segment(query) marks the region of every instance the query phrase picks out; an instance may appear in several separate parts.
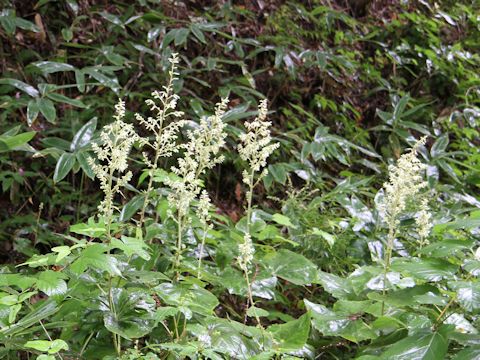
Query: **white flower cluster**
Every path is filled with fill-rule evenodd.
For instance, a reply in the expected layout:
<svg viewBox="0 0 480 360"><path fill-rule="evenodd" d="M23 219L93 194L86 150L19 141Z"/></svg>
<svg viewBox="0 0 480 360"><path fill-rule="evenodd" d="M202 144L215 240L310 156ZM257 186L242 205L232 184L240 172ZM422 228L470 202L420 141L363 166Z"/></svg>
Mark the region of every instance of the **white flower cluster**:
<svg viewBox="0 0 480 360"><path fill-rule="evenodd" d="M211 207L211 201L209 196L206 190L203 190L199 198L198 206L196 212L196 214L202 224L206 225L210 222L211 218L209 211Z"/></svg>
<svg viewBox="0 0 480 360"><path fill-rule="evenodd" d="M125 123L123 120L125 116L125 103L120 99L115 107L114 122L103 127L100 136L101 143L92 143L92 148L96 155L100 163L96 163L94 159L89 157L88 162L97 178L99 179L101 188L105 196L98 208L100 213L108 219L110 219L115 208L113 201L115 194L121 192L121 188L125 186L131 179L132 175L130 171L126 172L128 165L128 156L135 141L140 140L134 129L133 125ZM116 180L115 184L113 184L114 177Z"/></svg>
<svg viewBox="0 0 480 360"><path fill-rule="evenodd" d="M258 116L251 122L245 122L245 126L248 131L245 133L240 135L241 144L238 145L238 151L242 160L248 162L251 172L257 172L266 166L266 161L273 151L279 147L279 143L271 143L272 139L270 133L271 122L266 121L267 111L267 100L261 100L258 110ZM243 181L249 185L250 179L249 172L246 169L243 173ZM260 176L261 177L267 175L267 170L265 169Z"/></svg>
<svg viewBox="0 0 480 360"><path fill-rule="evenodd" d="M425 144L426 138L424 137L416 143L412 149L407 153L402 155L398 160L396 165L389 165L389 181L384 184L385 194L383 209L387 223L392 230L399 225L399 216L407 207L408 202L412 199L424 188L428 185L424 178L423 174L426 168L425 164L421 163L417 156L418 149L421 145ZM428 228L423 223L423 229ZM425 212L427 207L425 203Z"/></svg>
<svg viewBox="0 0 480 360"><path fill-rule="evenodd" d="M238 248L239 252L239 255L237 259L237 262L239 266L243 271L248 272L248 266L252 263L255 250L252 241L250 234L248 234L248 233L244 235L244 239L243 243L239 244Z"/></svg>
<svg viewBox="0 0 480 360"><path fill-rule="evenodd" d="M135 119L148 130L154 133L155 139L153 143L145 140L144 143L154 151L154 157L153 162L146 151L142 153L145 164L152 169L157 169L159 158L172 156L179 148L177 141L180 128L185 124L185 120L177 120L182 117L185 113L176 110L179 97L173 90L173 83L179 74L177 71L177 65L179 62L178 55L174 52L168 61L171 63L167 85L163 87L163 91L156 91L152 92L152 99L147 99L145 102L153 113L155 113L155 117L149 117L145 118L139 114L135 114Z"/></svg>
<svg viewBox="0 0 480 360"><path fill-rule="evenodd" d="M432 227L431 219L432 215L429 211L428 202L428 198L423 198L420 206L420 210L417 214L416 223L418 234L422 242L429 243L425 240L428 236Z"/></svg>
<svg viewBox="0 0 480 360"><path fill-rule="evenodd" d="M171 168L172 172L179 177L176 179L169 179L166 183L171 187L172 191L169 198L172 204L177 207L180 217L187 216L191 202L197 197L201 189L201 181L199 177L207 170L222 162L224 158L219 152L221 148L225 143L225 139L227 135L225 131L225 124L222 119L227 107L228 99L223 99L217 105L214 115L201 119L200 124L198 128L187 132L187 136L189 140L186 144L180 145L184 150L183 156L178 159L178 165Z"/></svg>

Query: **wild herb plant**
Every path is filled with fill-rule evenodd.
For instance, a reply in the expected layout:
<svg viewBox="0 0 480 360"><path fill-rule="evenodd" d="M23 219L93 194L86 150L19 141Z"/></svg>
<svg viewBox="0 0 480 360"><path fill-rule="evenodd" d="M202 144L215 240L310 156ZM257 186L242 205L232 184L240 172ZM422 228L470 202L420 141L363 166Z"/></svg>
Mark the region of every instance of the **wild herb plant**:
<svg viewBox="0 0 480 360"><path fill-rule="evenodd" d="M31 2L13 0L0 10L2 64L0 130L0 216L0 256L6 264L0 270L0 358L170 359L277 358L374 359L476 359L478 355L479 267L478 134L479 121L478 78L480 59L477 53L480 7L474 2L391 2L379 9L379 2L276 2L198 2L192 7L180 1L157 8L156 2L47 1ZM240 173L251 163L233 150L252 131L241 123L257 114L249 109L268 93L273 132L281 145L245 184ZM120 94L127 107L145 115L121 116L123 126L94 131L108 121ZM407 200L401 211L390 206L389 218L379 205L381 189L390 161L396 161L382 194L391 201L400 195ZM424 134L428 139L413 152L417 159L410 168L403 161L413 157L403 149ZM185 171L204 167L197 146L219 163L201 173ZM118 167L119 152L111 151L109 141L128 150L128 168ZM219 117L214 118L218 94L231 98ZM214 122L225 127L208 144L208 130ZM412 186L398 189L407 174ZM144 140L126 130L131 124ZM182 51L182 64L173 52ZM179 219L179 201L184 210Z"/></svg>

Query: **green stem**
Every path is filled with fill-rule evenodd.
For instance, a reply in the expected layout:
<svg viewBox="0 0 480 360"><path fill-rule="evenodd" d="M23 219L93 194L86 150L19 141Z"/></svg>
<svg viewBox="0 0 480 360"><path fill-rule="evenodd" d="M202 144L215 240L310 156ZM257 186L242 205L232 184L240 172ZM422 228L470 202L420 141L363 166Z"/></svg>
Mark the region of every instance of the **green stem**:
<svg viewBox="0 0 480 360"><path fill-rule="evenodd" d="M386 294L387 275L390 269L391 264L391 260L394 243L395 236L396 234L395 227L392 225L389 226L389 231L387 241L387 246L385 256L384 266L383 283L383 288L382 293L384 298ZM385 307L385 301L383 300L382 299L381 314L384 315Z"/></svg>
<svg viewBox="0 0 480 360"><path fill-rule="evenodd" d="M178 213L177 239L176 250L174 266L174 270L176 271L176 277L178 281L180 274L178 270L180 265L180 261L182 244L183 223L183 216L179 214Z"/></svg>
<svg viewBox="0 0 480 360"><path fill-rule="evenodd" d="M206 235L208 227L206 223L203 228L203 233L202 240L201 244L199 257L198 261L197 278L200 279L201 277L200 273L201 269L202 261L202 257L205 245L206 239Z"/></svg>

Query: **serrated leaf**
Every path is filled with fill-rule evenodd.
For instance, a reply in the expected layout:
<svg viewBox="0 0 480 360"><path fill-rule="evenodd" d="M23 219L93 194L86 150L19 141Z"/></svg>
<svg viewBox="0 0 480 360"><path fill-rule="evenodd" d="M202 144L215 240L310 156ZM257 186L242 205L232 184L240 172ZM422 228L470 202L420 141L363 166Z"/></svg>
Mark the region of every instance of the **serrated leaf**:
<svg viewBox="0 0 480 360"><path fill-rule="evenodd" d="M150 248L145 244L144 240L134 237L121 236L121 240L116 239L112 239L111 245L124 251L127 256L137 255L147 261L151 258L149 252Z"/></svg>
<svg viewBox="0 0 480 360"><path fill-rule="evenodd" d="M271 325L267 330L273 337L275 342L274 346L277 351L284 352L290 352L297 351L303 348L307 342L310 331L310 319L308 314L304 314L299 319L287 322L288 323Z"/></svg>
<svg viewBox="0 0 480 360"><path fill-rule="evenodd" d="M135 339L140 338L151 332L157 323L155 308L155 301L147 292L140 289L132 289L114 288L110 290L110 295L101 299L101 305L100 309L104 314L104 322L106 329L127 339Z"/></svg>
<svg viewBox="0 0 480 360"><path fill-rule="evenodd" d="M65 294L67 290L67 283L63 280L67 277L63 273L50 270L47 270L40 273L38 277L37 284L38 289L46 294L46 295L51 296Z"/></svg>
<svg viewBox="0 0 480 360"><path fill-rule="evenodd" d="M294 228L294 229L298 227L292 223L289 217L286 216L282 214L277 213L272 216L272 220L276 222L278 224L289 227Z"/></svg>
<svg viewBox="0 0 480 360"><path fill-rule="evenodd" d="M309 284L315 281L317 277L317 267L309 260L302 255L293 252L285 249L283 249L268 255L262 259L263 265L267 267L271 272L271 274L277 276L297 285L304 285Z"/></svg>
<svg viewBox="0 0 480 360"><path fill-rule="evenodd" d="M67 350L69 349L68 345L65 341L60 339L57 339L52 341L42 340L37 340L29 341L23 345L25 346L23 347L30 348L43 352L48 352L48 354L55 354L62 350Z"/></svg>
<svg viewBox="0 0 480 360"><path fill-rule="evenodd" d="M182 313L188 318L191 318L192 312L207 316L213 314L213 310L219 303L217 299L213 294L197 285L196 285L164 283L154 288L154 289L160 298L168 305L177 306Z"/></svg>
<svg viewBox="0 0 480 360"><path fill-rule="evenodd" d="M388 350L381 355L381 360L433 360L444 359L448 348L448 341L445 335L441 332L433 332L426 330L427 331L415 333L401 340L390 346Z"/></svg>

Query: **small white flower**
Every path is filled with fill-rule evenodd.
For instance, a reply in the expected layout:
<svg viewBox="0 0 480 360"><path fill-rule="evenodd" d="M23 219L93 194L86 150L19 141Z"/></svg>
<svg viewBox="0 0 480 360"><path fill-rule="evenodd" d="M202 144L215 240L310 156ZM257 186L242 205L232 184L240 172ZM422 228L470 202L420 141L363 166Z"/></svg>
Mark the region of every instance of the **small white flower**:
<svg viewBox="0 0 480 360"><path fill-rule="evenodd" d="M253 246L252 240L250 234L248 234L248 233L244 235L244 242L238 245L239 255L237 259L237 262L241 269L247 272L248 270L248 266L252 263L255 250Z"/></svg>
<svg viewBox="0 0 480 360"><path fill-rule="evenodd" d="M154 159L151 160L147 152L143 153L144 162L150 169L157 169L159 159L163 157L170 157L180 149L180 145L177 144L178 135L181 127L185 125L185 121L180 119L184 116L184 113L176 110L179 97L173 90L173 83L177 78L178 74L177 69L177 65L179 62L178 56L175 52L169 60L172 65L169 71L169 76L167 85L163 87L162 91L154 91L151 93L152 99L147 99L145 102L156 116L146 118L139 114L135 114L135 119L148 130L154 134L154 139L153 144L144 139L144 144L148 145L154 152Z"/></svg>
<svg viewBox="0 0 480 360"><path fill-rule="evenodd" d="M98 163L92 158L88 157L88 162L92 169L95 175L100 180L100 186L105 196L98 208L100 213L107 218L111 218L115 208L113 201L115 194L119 193L121 188L128 184L132 177L131 171L126 172L128 165L128 156L134 143L140 139L131 124L127 124L123 120L125 116L125 103L120 99L115 107L114 122L103 127L100 136L101 143L92 143L92 148L98 159ZM115 183L112 181L115 176L117 179Z"/></svg>
<svg viewBox="0 0 480 360"><path fill-rule="evenodd" d="M424 178L424 173L426 169L426 165L420 162L417 156L419 146L425 144L426 138L424 137L416 143L412 149L407 153L402 155L398 160L396 165L389 165L389 181L384 184L385 193L383 206L380 210L384 212L387 223L390 228L396 228L399 223L399 215L406 210L408 201L412 199L424 188L428 185Z"/></svg>
<svg viewBox="0 0 480 360"><path fill-rule="evenodd" d="M223 99L216 107L215 114L201 119L199 128L187 133L189 139L188 143L182 145L184 152L182 157L178 159L177 165L171 168L172 172L179 176L177 180L167 179L166 183L171 187L172 191L169 198L172 204L176 206L181 217L188 214L189 209L191 202L199 195L201 188L201 183L200 176L208 169L210 169L224 160L223 156L219 155L220 149L224 146L226 137L225 124L222 119L227 107L228 99Z"/></svg>
<svg viewBox="0 0 480 360"><path fill-rule="evenodd" d="M273 151L279 147L279 143L271 143L272 140L270 130L271 122L266 121L267 111L267 100L262 100L259 105L258 112L258 116L251 122L245 122L245 126L248 132L240 135L241 142L238 146L238 151L242 160L247 161L251 172L258 172L267 165L267 159L273 152ZM243 180L246 184L250 184L249 171L243 171ZM261 177L265 176L267 172L262 172L260 176Z"/></svg>
<svg viewBox="0 0 480 360"><path fill-rule="evenodd" d="M428 199L424 198L421 203L420 210L417 214L416 221L417 230L419 235L422 242L429 236L432 226L431 219L432 215L429 211L428 204Z"/></svg>

